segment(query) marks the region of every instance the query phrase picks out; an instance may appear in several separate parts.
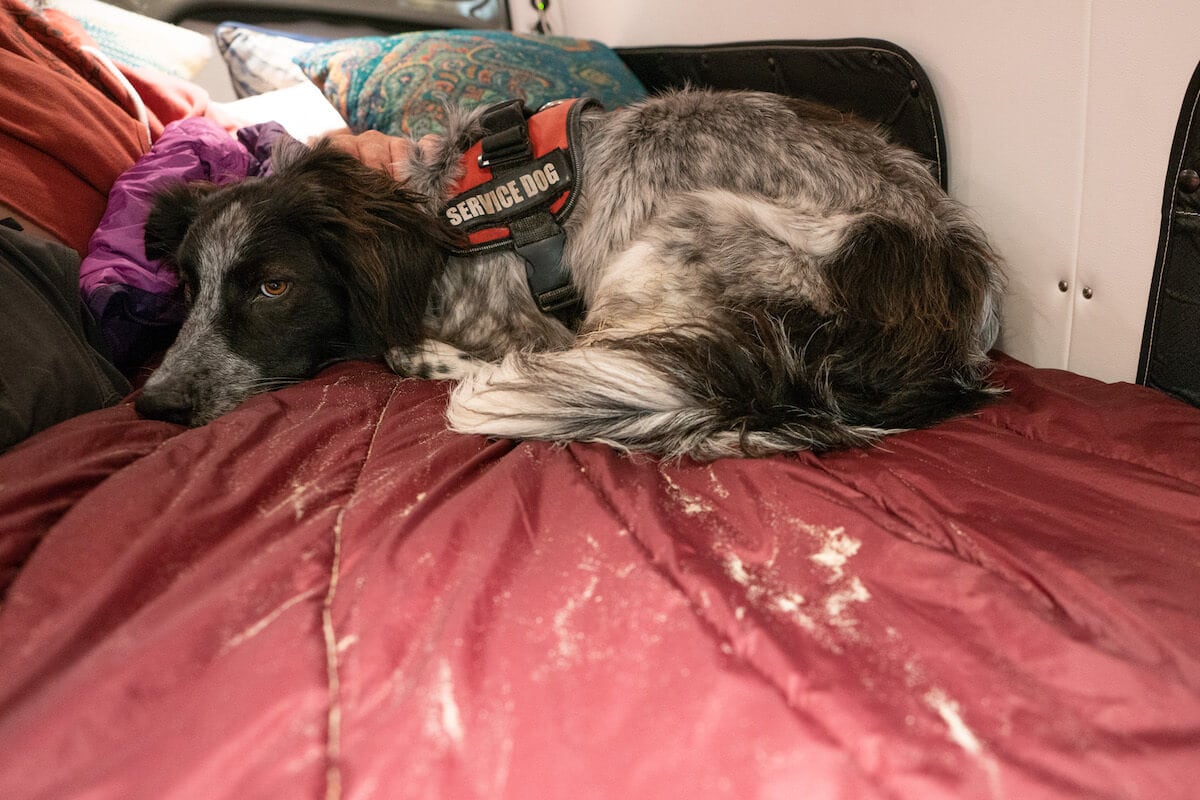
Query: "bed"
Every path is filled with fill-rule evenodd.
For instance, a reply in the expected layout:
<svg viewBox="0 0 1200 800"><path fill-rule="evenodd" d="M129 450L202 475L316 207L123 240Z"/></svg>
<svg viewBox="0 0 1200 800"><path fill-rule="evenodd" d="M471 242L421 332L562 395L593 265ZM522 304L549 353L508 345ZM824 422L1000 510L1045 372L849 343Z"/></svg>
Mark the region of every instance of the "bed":
<svg viewBox="0 0 1200 800"><path fill-rule="evenodd" d="M1200 409L1152 389L1031 367L996 352L996 377L1006 396L976 414L892 437L870 449L705 463L626 456L601 445L515 442L449 433L443 419L449 384L397 378L377 362L342 362L295 386L255 397L206 427L190 429L136 417L129 399L61 421L0 455L0 795L9 798L920 798L1193 798L1200 755ZM888 43L857 41L643 49L618 54L650 91L680 82L749 85L833 101L889 125L945 178L946 152L932 87L911 55Z"/></svg>

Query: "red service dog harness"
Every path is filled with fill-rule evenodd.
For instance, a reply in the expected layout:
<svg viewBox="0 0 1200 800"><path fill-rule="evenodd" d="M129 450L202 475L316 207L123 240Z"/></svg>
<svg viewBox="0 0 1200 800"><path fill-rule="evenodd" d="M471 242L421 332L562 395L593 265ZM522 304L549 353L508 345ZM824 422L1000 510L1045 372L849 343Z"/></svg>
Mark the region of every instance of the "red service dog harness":
<svg viewBox="0 0 1200 800"><path fill-rule="evenodd" d="M510 247L525 259L528 285L540 310L572 323L582 309L580 298L562 261L565 238L562 227L575 205L579 193L581 148L577 142L582 111L600 105L590 97L554 102L531 114L520 99L489 107L481 117L485 135L464 154L465 176L455 185L453 197L443 209L444 219L452 228L466 234L467 243L454 251L456 255L473 255Z"/></svg>

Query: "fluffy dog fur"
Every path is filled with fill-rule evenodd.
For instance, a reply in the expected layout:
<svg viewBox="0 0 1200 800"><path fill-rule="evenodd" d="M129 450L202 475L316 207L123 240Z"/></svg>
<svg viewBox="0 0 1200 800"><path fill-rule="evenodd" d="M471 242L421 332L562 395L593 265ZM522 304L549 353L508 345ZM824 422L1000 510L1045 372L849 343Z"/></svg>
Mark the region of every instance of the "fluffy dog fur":
<svg viewBox="0 0 1200 800"><path fill-rule="evenodd" d="M196 424L213 419L252 392L307 376L332 359L382 354L399 374L458 379L447 412L454 429L513 438L602 441L622 449L705 459L864 445L891 431L924 426L976 408L990 397L987 352L998 332L999 262L979 228L940 188L920 159L866 125L820 106L773 95L688 90L584 118L582 195L569 222L564 258L588 308L577 333L536 309L521 260L509 251L447 260L440 211L460 173L460 156L479 133L476 113L459 114L445 137L413 148L409 162L395 165L404 188L326 146L284 160L276 176L227 188L182 187L161 198L147 226L147 252L171 257L190 289L191 311L180 335L139 400L140 411ZM279 298L267 295L280 281L289 287Z"/></svg>

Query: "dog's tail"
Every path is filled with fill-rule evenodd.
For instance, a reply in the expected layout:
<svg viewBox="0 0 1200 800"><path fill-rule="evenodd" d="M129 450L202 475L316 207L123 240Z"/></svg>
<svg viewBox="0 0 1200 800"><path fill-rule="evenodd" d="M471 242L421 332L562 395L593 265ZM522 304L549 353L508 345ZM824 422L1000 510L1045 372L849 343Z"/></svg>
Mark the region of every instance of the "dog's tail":
<svg viewBox="0 0 1200 800"><path fill-rule="evenodd" d="M836 309L823 313L804 305L771 306L770 300L722 310L712 321L558 352L515 355L470 377L456 388L449 407L449 421L456 430L516 438L601 441L621 449L704 459L866 445L888 432L924 426L974 409L997 393L987 384L987 351L995 332L996 259L972 226L941 225L932 240L887 220L865 217L854 224L824 268L836 299Z"/></svg>
<svg viewBox="0 0 1200 800"><path fill-rule="evenodd" d="M455 430L522 439L598 441L626 451L648 452L665 457L688 455L705 461L726 456L752 456L805 449L822 450L870 443L888 431L846 424L813 408L779 403L779 376L762 376L763 359L748 356L730 341L709 340L697 351L697 340L684 341L682 333L664 337L545 353L511 355L500 364L484 368L457 385L449 404L448 421ZM703 376L680 361L679 353L694 362L711 360L711 374Z"/></svg>

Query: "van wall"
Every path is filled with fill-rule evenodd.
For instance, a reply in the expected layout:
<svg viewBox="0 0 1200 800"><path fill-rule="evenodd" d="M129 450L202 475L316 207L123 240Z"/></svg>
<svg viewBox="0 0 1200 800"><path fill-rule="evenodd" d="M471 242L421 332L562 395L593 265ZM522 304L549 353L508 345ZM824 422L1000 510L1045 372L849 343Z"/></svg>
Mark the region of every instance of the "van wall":
<svg viewBox="0 0 1200 800"><path fill-rule="evenodd" d="M550 0L552 32L597 39L613 46L715 43L733 41L867 37L887 39L908 49L926 69L938 95L947 132L951 194L972 207L1009 265L1010 283L1001 348L1037 366L1059 367L1107 380L1133 380L1159 230L1162 192L1172 134L1188 80L1200 57L1200 4L1193 0L1008 0L992 3L951 0L762 0L747 2ZM514 28L527 30L533 17L524 0L511 0Z"/></svg>

